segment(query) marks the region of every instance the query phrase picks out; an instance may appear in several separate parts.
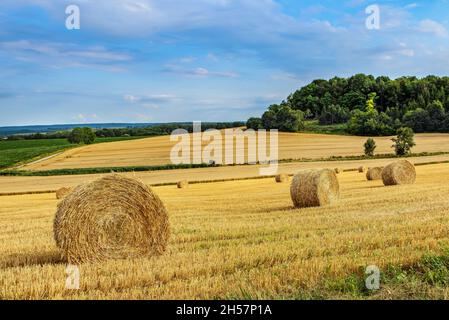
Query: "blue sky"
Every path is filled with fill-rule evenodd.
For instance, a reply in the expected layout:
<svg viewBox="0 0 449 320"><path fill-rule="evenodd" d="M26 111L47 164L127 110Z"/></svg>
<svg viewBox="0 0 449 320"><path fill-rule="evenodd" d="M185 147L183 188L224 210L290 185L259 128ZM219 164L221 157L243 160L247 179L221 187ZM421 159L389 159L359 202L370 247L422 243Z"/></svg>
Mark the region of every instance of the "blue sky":
<svg viewBox="0 0 449 320"><path fill-rule="evenodd" d="M445 0L424 1L306 0L88 0L1 0L0 8L0 125L120 122L219 121L244 120L251 116L259 116L269 104L279 102L295 90L313 79L366 73L396 77L404 75L449 75L449 2ZM71 4L79 5L81 15L81 30L65 29L65 8ZM377 3L381 10L380 30L367 30L365 7Z"/></svg>

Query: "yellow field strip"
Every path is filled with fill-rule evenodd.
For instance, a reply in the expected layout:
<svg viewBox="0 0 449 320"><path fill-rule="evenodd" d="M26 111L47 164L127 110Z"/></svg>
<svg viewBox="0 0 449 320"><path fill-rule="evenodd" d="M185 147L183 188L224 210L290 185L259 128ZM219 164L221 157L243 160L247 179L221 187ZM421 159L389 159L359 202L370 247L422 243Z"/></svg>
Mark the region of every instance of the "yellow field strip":
<svg viewBox="0 0 449 320"><path fill-rule="evenodd" d="M261 176L258 171L261 165L243 166L236 166L172 170L146 172L120 173L138 179L150 186L167 186L174 185L181 180L188 180L190 184L198 184L233 181L244 180L253 180L267 178L274 178L274 176ZM92 181L106 174L96 174L94 175L60 176L30 177L0 177L0 196L53 193L60 188L65 187L74 187L82 183L86 183ZM289 163L279 164L279 172L293 175L297 171L303 169L332 168L341 168L346 172L358 170L359 166L384 166L398 159L374 159L372 160L330 161ZM417 166L436 164L441 164L449 162L449 155L434 156L410 158L407 159L412 162Z"/></svg>
<svg viewBox="0 0 449 320"><path fill-rule="evenodd" d="M170 156L171 151L176 142L171 142L169 136L149 138L90 145L71 149L47 159L25 165L22 169L27 170L45 170L104 167L105 165L112 167L165 165L171 163ZM334 156L358 156L363 155L363 145L368 137L347 136L301 133L279 133L279 159L324 159ZM429 152L449 152L449 134L417 134L415 138L416 145L413 149L414 153ZM375 137L377 146L376 153L381 154L393 154L391 137ZM248 148L246 144L243 149L237 148L247 154Z"/></svg>

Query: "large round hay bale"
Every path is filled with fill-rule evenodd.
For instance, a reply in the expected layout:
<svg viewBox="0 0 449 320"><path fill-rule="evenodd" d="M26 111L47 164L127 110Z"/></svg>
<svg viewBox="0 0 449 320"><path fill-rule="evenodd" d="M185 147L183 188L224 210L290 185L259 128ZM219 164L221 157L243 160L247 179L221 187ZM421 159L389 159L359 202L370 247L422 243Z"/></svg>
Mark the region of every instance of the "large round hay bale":
<svg viewBox="0 0 449 320"><path fill-rule="evenodd" d="M80 185L59 203L54 222L54 236L57 246L61 249L62 255L68 262L73 264L110 259L123 259L162 254L166 250L169 234L168 214L161 200L144 184L132 179L117 175L110 175L88 184Z"/></svg>
<svg viewBox="0 0 449 320"><path fill-rule="evenodd" d="M276 174L275 181L278 183L284 183L289 181L289 175L287 174L278 174L277 176Z"/></svg>
<svg viewBox="0 0 449 320"><path fill-rule="evenodd" d="M335 168L334 170L336 174L339 174L343 172L343 169L341 168Z"/></svg>
<svg viewBox="0 0 449 320"><path fill-rule="evenodd" d="M183 181L179 181L177 184L177 186L179 189L186 188L188 187L189 183L187 180L181 180Z"/></svg>
<svg viewBox="0 0 449 320"><path fill-rule="evenodd" d="M382 179L385 186L411 184L415 183L416 179L416 173L415 166L407 160L402 160L392 163L383 169L382 174Z"/></svg>
<svg viewBox="0 0 449 320"><path fill-rule="evenodd" d="M56 197L59 201L59 199L63 199L65 197L70 193L72 189L67 187L65 187L58 189L56 192Z"/></svg>
<svg viewBox="0 0 449 320"><path fill-rule="evenodd" d="M335 171L327 169L322 170L312 170L300 171L293 179L290 190L291 194L291 197L295 207L299 208L323 206L331 204L339 198L339 183Z"/></svg>
<svg viewBox="0 0 449 320"><path fill-rule="evenodd" d="M369 168L366 175L367 180L371 181L378 180L382 179L382 172L383 168L381 167L371 167L373 168Z"/></svg>
<svg viewBox="0 0 449 320"><path fill-rule="evenodd" d="M366 170L367 169L363 166L361 166L358 168L358 172L360 173L364 173Z"/></svg>

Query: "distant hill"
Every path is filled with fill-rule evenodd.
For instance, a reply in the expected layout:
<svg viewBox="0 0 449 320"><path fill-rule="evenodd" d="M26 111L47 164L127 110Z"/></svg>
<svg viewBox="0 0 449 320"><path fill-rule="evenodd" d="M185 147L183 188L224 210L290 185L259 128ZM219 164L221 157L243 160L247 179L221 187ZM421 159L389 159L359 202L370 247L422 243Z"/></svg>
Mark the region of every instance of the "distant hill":
<svg viewBox="0 0 449 320"><path fill-rule="evenodd" d="M161 123L99 123L97 124L67 124L45 125L16 126L10 126L0 127L0 137L21 134L45 133L49 133L59 131L63 131L72 129L76 127L89 127L93 129L129 128L146 127L158 125Z"/></svg>

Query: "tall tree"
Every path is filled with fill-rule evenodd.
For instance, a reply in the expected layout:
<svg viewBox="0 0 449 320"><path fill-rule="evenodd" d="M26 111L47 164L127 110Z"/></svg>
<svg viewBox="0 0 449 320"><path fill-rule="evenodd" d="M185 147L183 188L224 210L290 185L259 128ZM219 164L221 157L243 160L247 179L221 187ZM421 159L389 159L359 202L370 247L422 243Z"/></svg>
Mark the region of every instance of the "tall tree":
<svg viewBox="0 0 449 320"><path fill-rule="evenodd" d="M411 149L416 145L414 141L414 133L412 129L407 127L403 127L398 129L397 133L397 137L392 139L394 143L394 145L392 146L395 150L396 155L401 156L409 155L411 153Z"/></svg>

